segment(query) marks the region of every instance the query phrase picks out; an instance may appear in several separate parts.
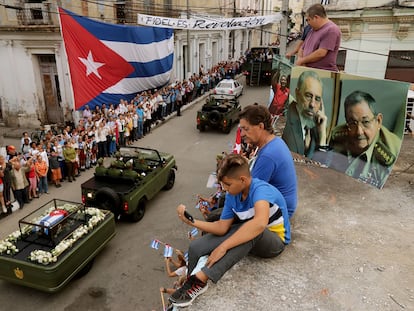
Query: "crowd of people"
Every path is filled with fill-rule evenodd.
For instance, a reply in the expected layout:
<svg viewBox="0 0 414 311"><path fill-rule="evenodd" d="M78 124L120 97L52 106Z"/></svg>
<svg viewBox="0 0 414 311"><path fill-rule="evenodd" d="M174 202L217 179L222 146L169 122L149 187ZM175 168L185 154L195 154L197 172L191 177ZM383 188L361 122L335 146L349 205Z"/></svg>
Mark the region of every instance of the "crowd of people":
<svg viewBox="0 0 414 311"><path fill-rule="evenodd" d="M23 208L25 204L38 197L49 192L49 183L58 188L62 186L63 181L73 182L84 171L97 165L99 158L114 156L119 147L130 145L150 133L152 128L171 114L181 115L181 107L189 103L214 87L222 78L232 78L239 73L243 59L239 60L222 62L208 70L201 66L198 73L194 73L189 79L178 81L162 88L140 92L130 101L122 100L117 104L103 103L92 108L87 105L79 112L80 116L76 123L67 124L65 128L58 131L47 130L42 132L37 139L32 139L28 132L23 133L20 146L6 146L6 155L0 156L0 202L2 206L1 212L7 215L12 212L12 197L18 202L19 208Z"/></svg>

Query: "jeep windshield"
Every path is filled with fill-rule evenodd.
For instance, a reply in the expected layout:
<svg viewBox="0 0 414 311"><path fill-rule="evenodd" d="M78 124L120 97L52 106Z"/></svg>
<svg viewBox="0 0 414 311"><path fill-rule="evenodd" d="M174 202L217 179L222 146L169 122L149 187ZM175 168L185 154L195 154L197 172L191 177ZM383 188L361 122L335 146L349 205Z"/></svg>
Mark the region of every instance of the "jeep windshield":
<svg viewBox="0 0 414 311"><path fill-rule="evenodd" d="M127 158L137 158L159 162L162 162L161 156L157 150L153 149L137 147L121 147L119 151L120 152L122 157Z"/></svg>

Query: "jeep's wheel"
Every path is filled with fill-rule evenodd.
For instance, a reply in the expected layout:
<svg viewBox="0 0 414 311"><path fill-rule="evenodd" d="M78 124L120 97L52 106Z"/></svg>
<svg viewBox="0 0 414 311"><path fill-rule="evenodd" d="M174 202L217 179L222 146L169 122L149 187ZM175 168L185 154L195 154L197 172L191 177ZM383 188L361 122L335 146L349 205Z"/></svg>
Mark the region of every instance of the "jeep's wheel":
<svg viewBox="0 0 414 311"><path fill-rule="evenodd" d="M201 125L200 123L199 127L199 131L202 132L204 132L206 128L205 125Z"/></svg>
<svg viewBox="0 0 414 311"><path fill-rule="evenodd" d="M223 131L225 134L229 134L231 132L232 126L232 120L230 120L226 127L225 127Z"/></svg>
<svg viewBox="0 0 414 311"><path fill-rule="evenodd" d="M170 169L170 170L167 182L165 186L164 185L163 190L169 190L173 188L175 181L175 171L174 169Z"/></svg>
<svg viewBox="0 0 414 311"><path fill-rule="evenodd" d="M220 113L216 110L215 110L211 112L210 111L209 117L210 123L214 125L217 125L220 121L221 117Z"/></svg>
<svg viewBox="0 0 414 311"><path fill-rule="evenodd" d="M80 278L84 276L92 269L94 263L94 259L96 258L92 258L76 275L75 277L76 279Z"/></svg>
<svg viewBox="0 0 414 311"><path fill-rule="evenodd" d="M137 207L135 211L131 214L130 215L130 220L133 222L137 222L141 220L144 217L146 204L146 199L144 198L142 198L139 202Z"/></svg>
<svg viewBox="0 0 414 311"><path fill-rule="evenodd" d="M106 187L103 188L97 191L95 198L96 205L99 209L110 210L116 215L120 213L121 205L121 201L118 195L113 189Z"/></svg>

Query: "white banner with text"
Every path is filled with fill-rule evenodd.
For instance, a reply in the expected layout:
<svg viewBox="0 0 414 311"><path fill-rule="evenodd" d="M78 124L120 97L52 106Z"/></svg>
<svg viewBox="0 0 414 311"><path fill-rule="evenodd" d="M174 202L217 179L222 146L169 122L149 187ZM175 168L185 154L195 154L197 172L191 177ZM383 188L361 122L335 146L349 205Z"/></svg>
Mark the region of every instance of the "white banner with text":
<svg viewBox="0 0 414 311"><path fill-rule="evenodd" d="M233 18L222 18L218 19L213 18L199 17L187 19L181 19L148 15L142 14L138 14L138 24L147 26L165 28L196 30L229 30L251 28L263 26L271 23L275 23L279 22L283 19L283 15L280 13L264 16L256 16Z"/></svg>

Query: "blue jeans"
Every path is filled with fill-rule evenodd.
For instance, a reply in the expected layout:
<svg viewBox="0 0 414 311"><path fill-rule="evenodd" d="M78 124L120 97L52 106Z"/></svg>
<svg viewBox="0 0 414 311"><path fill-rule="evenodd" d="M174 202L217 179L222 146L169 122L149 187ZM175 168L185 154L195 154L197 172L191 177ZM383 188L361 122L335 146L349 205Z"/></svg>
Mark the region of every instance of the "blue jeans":
<svg viewBox="0 0 414 311"><path fill-rule="evenodd" d="M144 125L143 121L138 121L137 133L137 137L140 138L143 136L143 125Z"/></svg>
<svg viewBox="0 0 414 311"><path fill-rule="evenodd" d="M285 246L283 242L276 233L265 229L261 234L246 243L239 245L227 251L227 253L217 262L213 266L209 268L205 266L202 270L208 277L211 280L215 283L235 264L250 253L252 255L264 258L270 258L278 256L283 251ZM203 235L201 238L191 241L188 253L189 258L188 269L188 275L190 275L194 268L195 268L200 257L208 255L225 240L232 235L244 224L239 223L237 224L233 224L230 229L225 235L221 236L210 234Z"/></svg>
<svg viewBox="0 0 414 311"><path fill-rule="evenodd" d="M114 139L115 137L113 136L110 143L109 150L109 154L113 154L112 155L116 152L116 140Z"/></svg>
<svg viewBox="0 0 414 311"><path fill-rule="evenodd" d="M48 183L47 176L42 176L44 177L39 177L38 187L39 191L39 193L44 193L48 192Z"/></svg>

